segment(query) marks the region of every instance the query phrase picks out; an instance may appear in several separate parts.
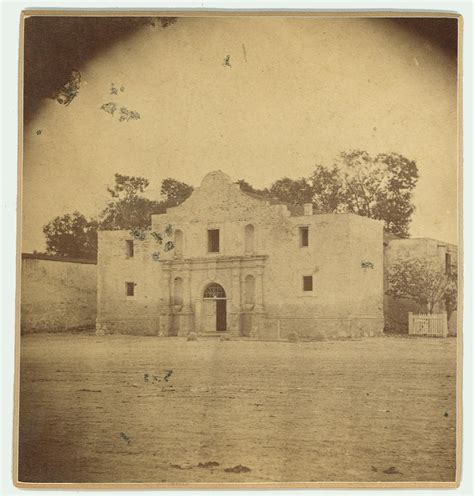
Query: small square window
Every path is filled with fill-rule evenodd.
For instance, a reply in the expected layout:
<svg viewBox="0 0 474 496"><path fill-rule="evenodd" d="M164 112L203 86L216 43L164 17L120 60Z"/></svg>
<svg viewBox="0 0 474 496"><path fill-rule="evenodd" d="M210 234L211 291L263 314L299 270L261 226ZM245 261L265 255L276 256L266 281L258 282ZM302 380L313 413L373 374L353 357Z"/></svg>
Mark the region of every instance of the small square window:
<svg viewBox="0 0 474 496"><path fill-rule="evenodd" d="M219 230L217 229L211 229L207 231L208 233L208 252L213 253L219 252Z"/></svg>
<svg viewBox="0 0 474 496"><path fill-rule="evenodd" d="M133 257L134 255L134 244L133 240L126 240L126 253L127 257Z"/></svg>
<svg viewBox="0 0 474 496"><path fill-rule="evenodd" d="M132 282L126 282L126 295L129 296L134 296L134 290L135 284Z"/></svg>
<svg viewBox="0 0 474 496"><path fill-rule="evenodd" d="M305 247L309 246L309 227L305 226L306 227L300 227L299 230L300 247Z"/></svg>
<svg viewBox="0 0 474 496"><path fill-rule="evenodd" d="M308 292L313 291L313 276L303 276L303 291Z"/></svg>

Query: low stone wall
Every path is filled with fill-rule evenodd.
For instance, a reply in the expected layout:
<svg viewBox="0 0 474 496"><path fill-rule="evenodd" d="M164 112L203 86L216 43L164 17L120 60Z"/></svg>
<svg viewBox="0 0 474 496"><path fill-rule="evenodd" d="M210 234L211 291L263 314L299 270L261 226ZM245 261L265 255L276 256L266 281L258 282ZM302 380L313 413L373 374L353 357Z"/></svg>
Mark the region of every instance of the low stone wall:
<svg viewBox="0 0 474 496"><path fill-rule="evenodd" d="M95 328L97 309L97 267L95 261L33 254L22 254L21 281L21 333L48 332L61 332L78 329Z"/></svg>
<svg viewBox="0 0 474 496"><path fill-rule="evenodd" d="M384 322L382 318L325 319L319 318L267 318L263 317L252 319L253 325L246 321L240 330L240 337L249 337L264 341L287 340L290 334L296 334L300 340L317 340L379 336L383 334ZM96 334L121 334L161 336L187 336L189 332L193 331L192 320L192 315L169 315L167 316L145 317L126 319L116 319L110 318L105 322L97 324ZM168 319L174 318L180 321L173 324ZM249 315L241 314L242 319L248 320Z"/></svg>
<svg viewBox="0 0 474 496"><path fill-rule="evenodd" d="M141 336L158 336L160 332L160 325L159 317L155 318L124 319L110 319L105 322L96 322L96 335L117 334L125 334Z"/></svg>
<svg viewBox="0 0 474 496"><path fill-rule="evenodd" d="M300 340L317 340L378 336L383 335L384 318L329 319L309 318L285 318L281 319L271 318L267 318L262 321L261 326L255 331L255 337L261 340L286 340L290 334L296 334Z"/></svg>

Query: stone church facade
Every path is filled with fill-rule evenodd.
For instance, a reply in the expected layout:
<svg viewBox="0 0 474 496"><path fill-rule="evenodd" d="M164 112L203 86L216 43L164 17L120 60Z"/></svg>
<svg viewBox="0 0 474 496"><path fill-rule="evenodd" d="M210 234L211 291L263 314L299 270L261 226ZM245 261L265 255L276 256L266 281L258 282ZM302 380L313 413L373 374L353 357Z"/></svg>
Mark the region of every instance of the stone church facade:
<svg viewBox="0 0 474 496"><path fill-rule="evenodd" d="M152 216L152 229L141 234L124 231L103 231L99 233L98 267L98 304L97 333L131 333L139 335L184 336L192 332L202 336L223 334L261 339L285 339L291 332L308 339L381 335L384 327L383 305L383 222L351 214L313 214L311 203L298 211L283 203L274 202L245 192L222 171L210 172L186 201L162 214Z"/></svg>

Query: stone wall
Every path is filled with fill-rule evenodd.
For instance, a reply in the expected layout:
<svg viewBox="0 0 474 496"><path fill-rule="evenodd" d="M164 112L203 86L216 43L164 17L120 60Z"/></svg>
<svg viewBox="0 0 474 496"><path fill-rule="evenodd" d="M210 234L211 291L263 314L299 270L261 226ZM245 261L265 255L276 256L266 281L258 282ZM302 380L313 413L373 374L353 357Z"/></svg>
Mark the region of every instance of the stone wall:
<svg viewBox="0 0 474 496"><path fill-rule="evenodd" d="M383 328L383 260L381 223L349 214L319 215L290 217L292 226L284 243L273 242L269 248L268 271L265 267L264 293L266 313L269 319L279 319L283 339L289 332L295 332L304 337L372 335L382 334ZM309 247L300 247L298 228L302 226L309 226ZM313 276L313 291L303 291L303 278L306 274ZM373 268L363 268L362 264L368 260Z"/></svg>
<svg viewBox="0 0 474 496"><path fill-rule="evenodd" d="M98 240L99 249L98 254L98 273L97 282L98 298L97 309L98 331L105 333L111 332L144 335L158 335L160 322L158 310L161 296L162 277L160 264L153 261L151 257L152 241L149 237L143 241L134 243L134 253L131 258L127 252L126 241L132 239L128 231L99 231ZM134 295L128 297L126 287L127 282L134 284Z"/></svg>
<svg viewBox="0 0 474 496"><path fill-rule="evenodd" d="M21 272L21 327L22 333L42 332L58 332L95 327L97 302L97 264L91 260L75 259L41 255L23 254Z"/></svg>

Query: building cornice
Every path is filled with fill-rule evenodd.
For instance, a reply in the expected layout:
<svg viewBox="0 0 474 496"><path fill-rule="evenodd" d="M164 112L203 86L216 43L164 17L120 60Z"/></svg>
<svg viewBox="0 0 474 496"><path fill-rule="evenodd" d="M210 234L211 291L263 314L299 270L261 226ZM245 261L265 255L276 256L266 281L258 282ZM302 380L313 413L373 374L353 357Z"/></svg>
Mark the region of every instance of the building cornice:
<svg viewBox="0 0 474 496"><path fill-rule="evenodd" d="M268 259L268 255L249 255L247 256L231 256L209 257L174 258L167 260L160 260L163 270L170 270L190 268L206 268L210 267L221 268L226 268L238 266L244 267L249 266L256 267L263 266L265 261Z"/></svg>

